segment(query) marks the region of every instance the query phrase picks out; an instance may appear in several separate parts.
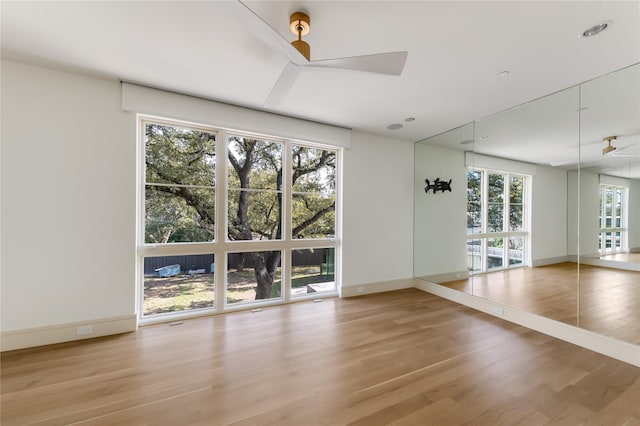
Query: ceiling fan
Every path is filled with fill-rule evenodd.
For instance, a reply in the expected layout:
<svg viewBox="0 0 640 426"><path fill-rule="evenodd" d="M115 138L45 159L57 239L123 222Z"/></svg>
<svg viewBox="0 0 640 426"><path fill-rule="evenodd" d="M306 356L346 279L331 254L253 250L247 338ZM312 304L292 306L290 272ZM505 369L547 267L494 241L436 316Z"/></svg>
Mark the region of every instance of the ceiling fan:
<svg viewBox="0 0 640 426"><path fill-rule="evenodd" d="M351 57L319 60L310 60L310 45L302 40L302 36L308 34L310 27L310 19L308 15L302 12L293 13L290 17L290 29L299 38L290 43L243 2L239 1L249 17L251 29L261 40L273 49L283 54L289 61L276 82L264 104L266 107L278 105L284 98L294 83L300 71L304 68L324 68L341 69L397 76L401 74L407 58L408 52L404 51L383 53Z"/></svg>
<svg viewBox="0 0 640 426"><path fill-rule="evenodd" d="M620 153L637 145L637 143L628 144L624 146L618 147L612 145L613 142L617 141L618 137L617 135L610 136L604 137L602 141L607 143L607 146L602 149L602 155L605 156L627 157L631 157L640 156L640 154L630 153Z"/></svg>

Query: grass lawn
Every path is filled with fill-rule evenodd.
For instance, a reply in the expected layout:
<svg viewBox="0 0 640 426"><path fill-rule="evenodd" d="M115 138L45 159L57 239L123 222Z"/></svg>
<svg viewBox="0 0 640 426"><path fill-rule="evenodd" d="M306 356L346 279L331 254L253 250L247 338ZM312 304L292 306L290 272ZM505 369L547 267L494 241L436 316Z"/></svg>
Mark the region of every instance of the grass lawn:
<svg viewBox="0 0 640 426"><path fill-rule="evenodd" d="M214 299L214 274L207 273L190 275L184 274L171 277L161 277L150 275L145 276L144 283L144 315L148 315L212 307ZM227 304L247 302L255 300L255 290L257 285L254 270L250 267L241 272L230 270L227 274ZM333 281L333 276L320 276L319 267L293 267L292 288L304 287L309 284ZM276 298L280 297L280 270L278 270L272 290L271 297Z"/></svg>

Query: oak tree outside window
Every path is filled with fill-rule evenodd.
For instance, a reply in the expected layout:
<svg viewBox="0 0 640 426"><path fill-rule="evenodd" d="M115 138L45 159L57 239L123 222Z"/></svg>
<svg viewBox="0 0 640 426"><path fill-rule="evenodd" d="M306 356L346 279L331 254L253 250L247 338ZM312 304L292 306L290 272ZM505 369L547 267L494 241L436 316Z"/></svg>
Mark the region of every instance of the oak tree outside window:
<svg viewBox="0 0 640 426"><path fill-rule="evenodd" d="M276 138L144 117L140 121L141 156L144 160L142 180L140 265L141 273L141 318L149 318L156 315L207 309L215 312L248 305L285 302L294 298L336 293L336 255L339 251L336 222L339 150Z"/></svg>

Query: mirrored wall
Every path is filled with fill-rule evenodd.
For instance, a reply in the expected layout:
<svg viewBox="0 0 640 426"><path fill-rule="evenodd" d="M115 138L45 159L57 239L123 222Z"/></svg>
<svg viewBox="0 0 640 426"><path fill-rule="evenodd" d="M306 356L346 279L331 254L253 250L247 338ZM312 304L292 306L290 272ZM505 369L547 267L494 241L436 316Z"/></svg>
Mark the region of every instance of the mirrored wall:
<svg viewBox="0 0 640 426"><path fill-rule="evenodd" d="M640 63L618 71L482 119L416 143L415 159L414 277L618 339L640 345Z"/></svg>

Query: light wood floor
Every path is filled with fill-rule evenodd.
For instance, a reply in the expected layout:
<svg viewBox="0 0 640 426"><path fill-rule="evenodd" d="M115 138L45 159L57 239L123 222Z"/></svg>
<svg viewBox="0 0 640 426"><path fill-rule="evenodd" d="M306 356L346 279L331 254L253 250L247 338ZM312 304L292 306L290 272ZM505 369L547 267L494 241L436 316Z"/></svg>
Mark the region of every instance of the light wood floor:
<svg viewBox="0 0 640 426"><path fill-rule="evenodd" d="M640 369L604 356L414 289L347 299L327 299L320 303L306 302L269 308L258 313L242 312L186 321L181 326L157 325L142 328L136 333L12 352L2 354L2 425L258 425L502 425L640 425Z"/></svg>
<svg viewBox="0 0 640 426"><path fill-rule="evenodd" d="M600 259L607 260L636 263L640 264L640 253L618 253L620 254L605 255L601 256Z"/></svg>
<svg viewBox="0 0 640 426"><path fill-rule="evenodd" d="M500 303L516 307L520 309L632 343L640 345L640 272L585 265L578 265L574 263L562 263L543 267L521 268L478 275L468 279L448 282L443 285ZM580 278L580 287L578 288L578 273Z"/></svg>

